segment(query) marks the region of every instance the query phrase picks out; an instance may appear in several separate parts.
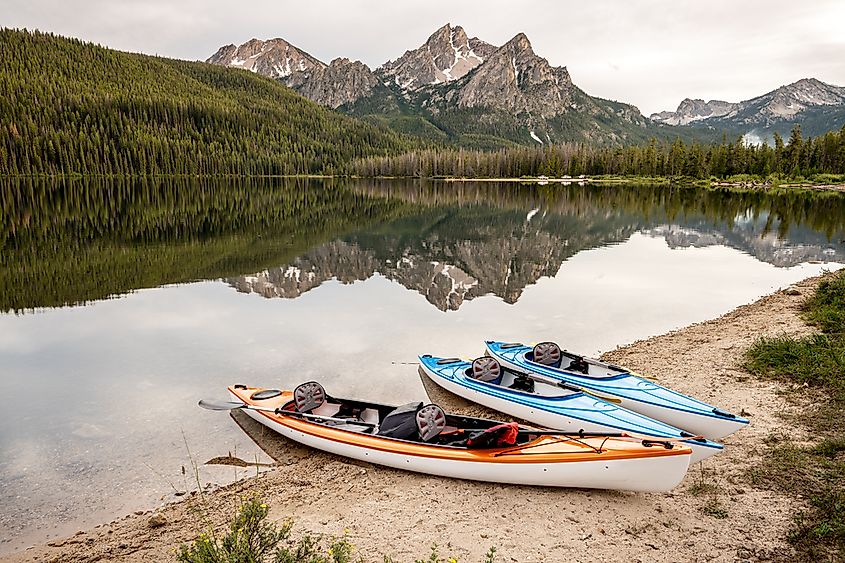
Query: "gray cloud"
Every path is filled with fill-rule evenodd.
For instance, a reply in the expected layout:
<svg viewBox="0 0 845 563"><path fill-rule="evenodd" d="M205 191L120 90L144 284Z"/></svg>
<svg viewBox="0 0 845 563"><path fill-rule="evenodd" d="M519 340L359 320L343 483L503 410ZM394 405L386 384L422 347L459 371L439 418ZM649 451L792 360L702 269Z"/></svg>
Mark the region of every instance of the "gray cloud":
<svg viewBox="0 0 845 563"><path fill-rule="evenodd" d="M329 1L254 0L240 3L220 0L7 0L0 22L3 26L35 28L89 40L120 49L190 59L205 59L222 44L242 42L250 38L283 37L324 61L344 55L375 67L422 43L430 33L446 22L462 25L468 33L500 45L520 31L527 33L536 51L556 65L567 65L576 83L591 94L636 104L645 113L674 108L683 97L715 98L736 101L749 98L810 75L830 83L845 85L845 35L840 30L845 17L845 4L834 0L816 0L810 10L805 4L781 0L712 1L700 3L659 0L586 2L543 0L517 2L500 0L450 2L443 0L361 0Z"/></svg>

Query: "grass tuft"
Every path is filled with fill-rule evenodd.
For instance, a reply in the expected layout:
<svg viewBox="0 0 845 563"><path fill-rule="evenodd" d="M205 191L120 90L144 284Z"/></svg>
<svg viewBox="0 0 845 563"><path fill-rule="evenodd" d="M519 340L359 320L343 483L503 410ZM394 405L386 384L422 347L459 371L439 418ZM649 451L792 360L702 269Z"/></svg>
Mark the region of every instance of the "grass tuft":
<svg viewBox="0 0 845 563"><path fill-rule="evenodd" d="M805 500L810 508L795 516L788 538L795 548L800 559L805 561L834 560L845 556L845 271L841 271L820 282L816 292L803 306L803 319L820 329L820 333L800 338L780 337L759 339L747 352L745 366L754 375L790 382L811 389L816 403L799 421L818 437L818 442L811 446L796 445L786 437L772 436L765 441L768 448L764 462L750 472L749 477L756 485L781 490Z"/></svg>
<svg viewBox="0 0 845 563"><path fill-rule="evenodd" d="M823 333L842 335L845 331L845 275L841 271L838 274L822 281L819 285L816 292L805 304L805 319L811 324L816 325Z"/></svg>

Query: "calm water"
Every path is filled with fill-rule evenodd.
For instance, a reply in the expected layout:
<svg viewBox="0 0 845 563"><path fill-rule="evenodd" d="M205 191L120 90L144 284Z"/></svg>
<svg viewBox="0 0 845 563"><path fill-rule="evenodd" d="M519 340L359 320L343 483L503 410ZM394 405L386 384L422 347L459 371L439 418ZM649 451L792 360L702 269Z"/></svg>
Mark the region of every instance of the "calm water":
<svg viewBox="0 0 845 563"><path fill-rule="evenodd" d="M270 461L226 415L196 408L199 397L223 397L224 386L237 382L287 387L308 379L321 380L332 394L392 402L426 399L413 362L420 353L475 357L484 338L529 341L553 339L590 354L718 315L780 287L845 262L845 198L838 195L770 195L643 187L535 186L393 182L287 182L270 180L245 183L22 183L1 185L0 269L0 392L6 399L0 418L0 549L6 552L177 497L174 492L193 489L190 464L230 453L248 461ZM200 465L201 482L224 483L256 470Z"/></svg>

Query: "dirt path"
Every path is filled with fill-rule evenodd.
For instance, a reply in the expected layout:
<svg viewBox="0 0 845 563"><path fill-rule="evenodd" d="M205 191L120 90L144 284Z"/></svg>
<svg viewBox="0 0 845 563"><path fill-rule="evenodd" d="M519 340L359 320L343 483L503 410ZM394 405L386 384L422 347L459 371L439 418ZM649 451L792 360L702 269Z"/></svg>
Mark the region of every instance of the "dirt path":
<svg viewBox="0 0 845 563"><path fill-rule="evenodd" d="M498 547L497 561L728 561L788 558L790 549L783 539L798 505L774 492L752 488L743 476L762 454L761 442L767 435L788 430L778 414L795 408L780 395L778 384L755 381L738 366L743 353L758 335L796 334L810 330L797 317L797 306L818 282L818 277L796 284L802 295L773 294L719 318L621 348L604 355L607 360L626 365L673 388L751 417L750 427L726 439L724 452L691 469L683 483L670 494L643 494L506 486L430 477L348 461L285 442L243 415L234 418L279 464L260 476L160 509L165 525L150 527L150 513L131 515L112 523L3 558L7 562L173 561L172 549L202 531L201 511L217 525L225 523L235 512L241 496L259 489L272 509L271 518L295 517L296 529L341 536L345 529L366 561L381 561L384 553L404 562L426 556L431 543L438 543L441 553L469 562L480 561L490 545ZM480 413L484 410L429 386L431 397L449 410Z"/></svg>

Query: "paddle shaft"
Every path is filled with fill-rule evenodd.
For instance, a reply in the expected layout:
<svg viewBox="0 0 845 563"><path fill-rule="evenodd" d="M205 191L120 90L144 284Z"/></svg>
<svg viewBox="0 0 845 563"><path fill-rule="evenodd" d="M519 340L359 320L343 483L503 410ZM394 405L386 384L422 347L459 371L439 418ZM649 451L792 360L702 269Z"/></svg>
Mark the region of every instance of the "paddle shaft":
<svg viewBox="0 0 845 563"><path fill-rule="evenodd" d="M318 415L307 413L302 413L294 411L287 411L279 409L274 409L263 407L254 407L251 405L247 405L243 408L271 412L278 415L299 417L316 420L341 422L371 428L375 428L376 424L364 422L365 421L356 421L352 419L334 417Z"/></svg>
<svg viewBox="0 0 845 563"><path fill-rule="evenodd" d="M700 436L680 437L662 437L646 436L627 433L584 432L572 432L549 430L543 430L533 431L525 429L520 429L519 433L525 435L558 436L563 436L575 438L600 437L613 438L629 438L649 443L660 444L671 442L684 442L701 438Z"/></svg>
<svg viewBox="0 0 845 563"><path fill-rule="evenodd" d="M376 424L359 421L355 421L351 419L318 415L307 413L302 413L294 411L287 411L279 409L241 403L236 403L232 402L228 408L230 410L241 409L245 409L271 413L279 415L299 417L309 419L340 422L373 428L375 428ZM202 401L199 406L203 406Z"/></svg>
<svg viewBox="0 0 845 563"><path fill-rule="evenodd" d="M616 404L621 403L621 400L613 397L607 397L588 390L576 385L535 374L527 373L524 376L536 382L572 391L582 392L607 402Z"/></svg>

